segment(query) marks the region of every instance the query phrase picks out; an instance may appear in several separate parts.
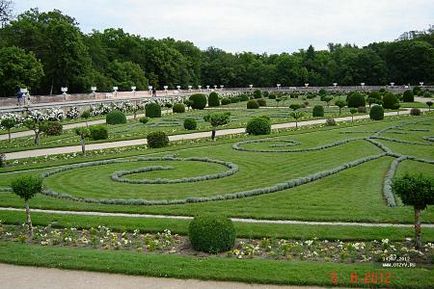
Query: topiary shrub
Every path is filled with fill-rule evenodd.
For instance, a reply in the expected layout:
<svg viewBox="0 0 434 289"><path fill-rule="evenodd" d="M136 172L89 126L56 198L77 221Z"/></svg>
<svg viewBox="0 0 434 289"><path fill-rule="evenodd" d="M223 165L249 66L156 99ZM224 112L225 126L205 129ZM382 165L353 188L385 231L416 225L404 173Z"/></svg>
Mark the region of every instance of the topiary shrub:
<svg viewBox="0 0 434 289"><path fill-rule="evenodd" d="M414 102L414 95L412 91L410 90L406 90L403 94L403 102Z"/></svg>
<svg viewBox="0 0 434 289"><path fill-rule="evenodd" d="M383 97L383 107L387 109L393 109L395 105L395 104L399 102L398 97L394 94L390 92L386 92Z"/></svg>
<svg viewBox="0 0 434 289"><path fill-rule="evenodd" d="M256 117L248 121L246 128L246 133L253 135L267 135L271 133L271 123L269 118L263 117Z"/></svg>
<svg viewBox="0 0 434 289"><path fill-rule="evenodd" d="M194 94L190 96L189 99L190 100L192 105L190 106L194 109L203 109L206 107L207 101L206 95L202 94Z"/></svg>
<svg viewBox="0 0 434 289"><path fill-rule="evenodd" d="M367 111L367 110L365 106L361 106L357 108L357 112L360 113L366 113Z"/></svg>
<svg viewBox="0 0 434 289"><path fill-rule="evenodd" d="M53 136L61 135L63 131L63 127L61 123L58 121L46 121L41 127L41 131L43 131L46 135Z"/></svg>
<svg viewBox="0 0 434 289"><path fill-rule="evenodd" d="M347 104L350 109L352 107L355 108L366 105L365 96L362 94L358 92L351 92L347 97Z"/></svg>
<svg viewBox="0 0 434 289"><path fill-rule="evenodd" d="M199 216L196 216L191 222L189 226L189 236L193 249L200 251L214 254L226 251L232 249L235 243L236 234L234 226L231 220L226 217L218 215L203 215Z"/></svg>
<svg viewBox="0 0 434 289"><path fill-rule="evenodd" d="M326 125L329 126L336 126L336 122L334 118L327 118L326 121Z"/></svg>
<svg viewBox="0 0 434 289"><path fill-rule="evenodd" d="M145 115L148 117L153 118L157 118L161 117L161 108L159 104L152 102L145 105Z"/></svg>
<svg viewBox="0 0 434 289"><path fill-rule="evenodd" d="M143 124L145 124L149 122L149 118L147 117L142 117L139 119L139 123L140 122Z"/></svg>
<svg viewBox="0 0 434 289"><path fill-rule="evenodd" d="M106 115L106 124L114 125L119 124L123 124L127 122L127 119L124 113L118 110L113 110Z"/></svg>
<svg viewBox="0 0 434 289"><path fill-rule="evenodd" d="M247 103L247 109L258 109L259 107L259 105L257 101L255 100L249 100Z"/></svg>
<svg viewBox="0 0 434 289"><path fill-rule="evenodd" d="M108 137L108 131L107 127L103 126L92 126L89 128L90 132L90 137L94 140L98 140L107 139Z"/></svg>
<svg viewBox="0 0 434 289"><path fill-rule="evenodd" d="M197 121L195 119L191 118L186 118L183 123L183 125L184 129L189 130L195 130L197 127Z"/></svg>
<svg viewBox="0 0 434 289"><path fill-rule="evenodd" d="M378 105L374 105L370 110L370 114L369 112L370 118L372 120L380 120L384 119L384 108L382 106Z"/></svg>
<svg viewBox="0 0 434 289"><path fill-rule="evenodd" d="M248 101L249 100L249 96L245 94L243 94L239 95L240 102L241 101Z"/></svg>
<svg viewBox="0 0 434 289"><path fill-rule="evenodd" d="M228 98L222 98L221 103L221 105L227 105L231 103L231 100Z"/></svg>
<svg viewBox="0 0 434 289"><path fill-rule="evenodd" d="M185 105L182 103L175 103L173 107L173 112L176 113L184 113L185 111Z"/></svg>
<svg viewBox="0 0 434 289"><path fill-rule="evenodd" d="M216 107L220 106L220 102L219 95L215 92L211 92L208 97L208 105L211 107Z"/></svg>
<svg viewBox="0 0 434 289"><path fill-rule="evenodd" d="M257 90L259 89L255 90L253 93L253 97L256 99L262 98L262 94L261 90Z"/></svg>
<svg viewBox="0 0 434 289"><path fill-rule="evenodd" d="M266 105L266 100L263 98L259 98L261 99L257 99L257 102L259 106L265 107Z"/></svg>
<svg viewBox="0 0 434 289"><path fill-rule="evenodd" d="M240 98L236 96L230 98L231 103L236 103L240 102Z"/></svg>
<svg viewBox="0 0 434 289"><path fill-rule="evenodd" d="M169 140L167 134L162 131L154 131L156 132L152 132L147 135L147 141L148 147L153 148L160 148L165 147L169 144Z"/></svg>
<svg viewBox="0 0 434 289"><path fill-rule="evenodd" d="M416 95L421 95L423 91L421 87L419 86L415 86L413 89L413 94Z"/></svg>
<svg viewBox="0 0 434 289"><path fill-rule="evenodd" d="M418 116L421 115L421 110L417 108L412 108L410 111L410 115L414 116Z"/></svg>
<svg viewBox="0 0 434 289"><path fill-rule="evenodd" d="M312 113L313 117L324 117L324 107L321 105L317 105L313 107Z"/></svg>

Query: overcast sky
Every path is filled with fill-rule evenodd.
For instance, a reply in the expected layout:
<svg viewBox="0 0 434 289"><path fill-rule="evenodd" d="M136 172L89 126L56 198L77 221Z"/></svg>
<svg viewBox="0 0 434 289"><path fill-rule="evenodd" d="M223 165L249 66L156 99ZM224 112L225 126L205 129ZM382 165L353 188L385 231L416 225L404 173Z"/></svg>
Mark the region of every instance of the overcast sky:
<svg viewBox="0 0 434 289"><path fill-rule="evenodd" d="M112 27L122 28L127 32L144 36L159 38L170 37L181 40L190 40L202 49L212 46L233 52L245 51L275 53L296 51L311 44L317 49L325 49L329 42L355 44L361 46L372 42L385 40L392 41L405 31L426 29L430 24L434 24L434 0L286 0L169 0L73 0L14 0L15 13L18 14L30 8L38 7L42 11L57 9L75 18L79 23L82 30L87 33L94 29L101 30Z"/></svg>

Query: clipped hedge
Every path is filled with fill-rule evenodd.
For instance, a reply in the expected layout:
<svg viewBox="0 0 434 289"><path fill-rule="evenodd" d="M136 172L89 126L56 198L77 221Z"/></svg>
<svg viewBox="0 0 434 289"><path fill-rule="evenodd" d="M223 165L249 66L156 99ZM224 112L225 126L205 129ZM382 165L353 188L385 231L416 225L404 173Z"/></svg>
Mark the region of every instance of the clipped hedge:
<svg viewBox="0 0 434 289"><path fill-rule="evenodd" d="M61 135L63 131L63 127L61 123L58 121L46 121L41 127L41 131L43 131L46 135L51 136L56 136Z"/></svg>
<svg viewBox="0 0 434 289"><path fill-rule="evenodd" d="M321 105L315 105L313 108L312 113L313 117L324 117L324 107Z"/></svg>
<svg viewBox="0 0 434 289"><path fill-rule="evenodd" d="M211 107L216 107L220 106L220 102L219 95L215 92L211 92L208 97L208 105Z"/></svg>
<svg viewBox="0 0 434 289"><path fill-rule="evenodd" d="M193 130L197 129L197 121L195 119L191 118L186 118L183 123L183 125L184 129L189 130Z"/></svg>
<svg viewBox="0 0 434 289"><path fill-rule="evenodd" d="M236 233L233 223L229 218L221 215L198 215L190 222L189 229L189 239L194 250L215 254L227 251L232 249L235 243Z"/></svg>
<svg viewBox="0 0 434 289"><path fill-rule="evenodd" d="M373 105L375 106L372 106L369 113L371 121L372 120L380 120L384 119L384 110L382 106L378 105Z"/></svg>
<svg viewBox="0 0 434 289"><path fill-rule="evenodd" d="M257 102L260 107L264 107L267 106L266 101L264 98L259 98L261 99L257 99Z"/></svg>
<svg viewBox="0 0 434 289"><path fill-rule="evenodd" d="M362 94L358 92L351 92L347 97L347 104L349 108L356 108L361 106L365 106L366 104L365 96Z"/></svg>
<svg viewBox="0 0 434 289"><path fill-rule="evenodd" d="M122 112L118 110L113 110L106 115L106 124L114 125L119 124L123 124L127 123L127 119L125 114Z"/></svg>
<svg viewBox="0 0 434 289"><path fill-rule="evenodd" d="M90 135L91 139L95 140L99 140L108 139L108 131L107 127L100 125L96 125L98 126L92 126L89 128L90 132Z"/></svg>
<svg viewBox="0 0 434 289"><path fill-rule="evenodd" d="M410 90L406 90L403 94L403 102L414 102L414 95L412 91Z"/></svg>
<svg viewBox="0 0 434 289"><path fill-rule="evenodd" d="M145 115L150 118L157 118L161 117L162 113L161 111L161 107L159 104L152 102L151 103L147 103L145 106Z"/></svg>
<svg viewBox="0 0 434 289"><path fill-rule="evenodd" d="M412 108L410 111L410 115L414 116L418 116L422 114L421 110L417 108Z"/></svg>
<svg viewBox="0 0 434 289"><path fill-rule="evenodd" d="M185 105L182 103L175 103L173 107L173 112L176 113L184 113L185 111Z"/></svg>
<svg viewBox="0 0 434 289"><path fill-rule="evenodd" d="M161 131L156 131L148 134L146 138L147 138L147 143L148 147L153 148L160 148L165 147L169 144L169 140L168 137L165 132Z"/></svg>
<svg viewBox="0 0 434 289"><path fill-rule="evenodd" d="M197 109L201 110L205 108L207 104L207 99L205 94L194 94L190 96L189 99L191 102L191 106L193 109Z"/></svg>
<svg viewBox="0 0 434 289"><path fill-rule="evenodd" d="M231 100L228 98L222 98L221 103L221 105L226 105L231 104Z"/></svg>
<svg viewBox="0 0 434 289"><path fill-rule="evenodd" d="M246 133L247 133L251 135L267 135L271 133L271 124L270 120L263 117L256 117L248 121L246 128Z"/></svg>
<svg viewBox="0 0 434 289"><path fill-rule="evenodd" d="M258 109L259 107L259 105L257 101L255 100L249 100L247 103L247 109Z"/></svg>

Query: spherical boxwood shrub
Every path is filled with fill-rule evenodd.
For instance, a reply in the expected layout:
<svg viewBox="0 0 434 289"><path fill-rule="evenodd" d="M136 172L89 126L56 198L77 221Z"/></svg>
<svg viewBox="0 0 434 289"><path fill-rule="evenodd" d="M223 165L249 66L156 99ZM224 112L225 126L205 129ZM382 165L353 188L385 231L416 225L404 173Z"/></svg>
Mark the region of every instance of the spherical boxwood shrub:
<svg viewBox="0 0 434 289"><path fill-rule="evenodd" d="M175 104L174 104L173 108L173 112L176 113L184 113L185 111L185 105L182 103L177 103Z"/></svg>
<svg viewBox="0 0 434 289"><path fill-rule="evenodd" d="M266 135L271 133L271 124L270 120L264 117L256 117L248 121L246 128L246 133L253 135Z"/></svg>
<svg viewBox="0 0 434 289"><path fill-rule="evenodd" d="M417 108L412 108L410 111L410 115L417 116L421 115L421 110Z"/></svg>
<svg viewBox="0 0 434 289"><path fill-rule="evenodd" d="M406 90L403 94L403 102L414 102L414 95L412 91L410 90Z"/></svg>
<svg viewBox="0 0 434 289"><path fill-rule="evenodd" d="M63 131L63 127L61 123L58 121L47 121L41 126L41 130L47 135L52 136L61 135Z"/></svg>
<svg viewBox="0 0 434 289"><path fill-rule="evenodd" d="M162 131L154 131L156 132L152 132L147 135L147 143L150 148L161 148L166 146L169 144L169 140L167 135Z"/></svg>
<svg viewBox="0 0 434 289"><path fill-rule="evenodd" d="M127 123L127 119L124 113L118 110L113 110L106 115L106 123L111 125L122 124Z"/></svg>
<svg viewBox="0 0 434 289"><path fill-rule="evenodd" d="M196 216L191 222L189 226L189 236L193 249L200 251L214 254L226 251L232 249L235 243L236 234L234 226L231 220L226 217L218 215L203 215L199 216Z"/></svg>
<svg viewBox="0 0 434 289"><path fill-rule="evenodd" d="M206 107L207 101L206 95L202 94L194 94L190 96L189 99L192 103L192 108L195 109L203 109Z"/></svg>
<svg viewBox="0 0 434 289"><path fill-rule="evenodd" d="M371 107L369 115L370 115L370 119L375 120L380 120L384 119L384 108L382 106L378 105L375 105Z"/></svg>
<svg viewBox="0 0 434 289"><path fill-rule="evenodd" d="M262 94L261 90L257 90L259 89L255 90L253 93L253 97L256 99L262 98Z"/></svg>
<svg viewBox="0 0 434 289"><path fill-rule="evenodd" d="M186 118L183 123L184 129L189 130L195 130L197 127L197 121L195 119L191 118Z"/></svg>
<svg viewBox="0 0 434 289"><path fill-rule="evenodd" d="M221 103L221 105L227 105L231 103L231 100L228 98L222 98Z"/></svg>
<svg viewBox="0 0 434 289"><path fill-rule="evenodd" d="M355 108L366 105L365 96L362 94L358 92L351 92L347 97L347 103L348 107L352 107Z"/></svg>
<svg viewBox="0 0 434 289"><path fill-rule="evenodd" d="M240 101L248 101L249 100L249 96L246 94L241 94L239 97Z"/></svg>
<svg viewBox="0 0 434 289"><path fill-rule="evenodd" d="M98 140L107 139L108 137L108 131L107 127L103 126L92 126L89 128L90 132L90 137L94 140Z"/></svg>
<svg viewBox="0 0 434 289"><path fill-rule="evenodd" d="M257 101L255 100L249 100L247 103L247 109L258 109L259 107L259 105Z"/></svg>
<svg viewBox="0 0 434 289"><path fill-rule="evenodd" d="M323 117L324 115L324 107L321 105L317 105L313 107L313 109L312 113L313 117Z"/></svg>
<svg viewBox="0 0 434 289"><path fill-rule="evenodd" d="M395 104L399 102L398 97L394 94L390 92L388 92L384 94L383 99L383 107L387 109L393 109L395 105Z"/></svg>
<svg viewBox="0 0 434 289"><path fill-rule="evenodd" d="M259 106L265 107L266 105L266 100L263 98L259 98L261 99L257 99L257 102Z"/></svg>
<svg viewBox="0 0 434 289"><path fill-rule="evenodd" d="M138 120L142 123L145 124L149 122L149 118L147 117L142 117Z"/></svg>
<svg viewBox="0 0 434 289"><path fill-rule="evenodd" d="M149 103L145 105L145 115L148 117L152 118L156 118L161 117L161 108L159 104L155 103Z"/></svg>
<svg viewBox="0 0 434 289"><path fill-rule="evenodd" d="M211 92L208 97L208 105L211 107L215 107L220 106L220 104L219 95L215 92Z"/></svg>

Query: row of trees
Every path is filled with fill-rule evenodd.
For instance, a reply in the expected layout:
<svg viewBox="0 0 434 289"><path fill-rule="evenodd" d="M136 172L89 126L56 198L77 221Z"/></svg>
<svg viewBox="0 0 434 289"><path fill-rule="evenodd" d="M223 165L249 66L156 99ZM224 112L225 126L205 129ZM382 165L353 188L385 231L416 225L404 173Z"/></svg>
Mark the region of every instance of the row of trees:
<svg viewBox="0 0 434 289"><path fill-rule="evenodd" d="M75 19L56 10L42 13L35 8L20 15L14 20L8 22L0 30L0 96L14 95L18 86L26 86L31 88L33 94L59 93L60 86L68 86L70 92L86 92L94 85L101 91L110 91L114 84L122 90L129 90L133 84L139 89L147 89L148 84L160 89L166 85L172 88L178 85L187 86L223 84L227 87L247 86L252 83L257 87L273 86L277 83L287 86L299 86L307 82L313 85L330 85L334 82L344 85L358 84L363 81L368 84L405 83L434 83L434 34L430 32L411 40L375 43L362 48L353 45L329 44L328 50L317 51L311 46L298 52L277 54L229 53L217 48L211 47L203 51L188 41L179 41L169 38L158 40L130 34L120 29L108 29L87 34L82 33Z"/></svg>

